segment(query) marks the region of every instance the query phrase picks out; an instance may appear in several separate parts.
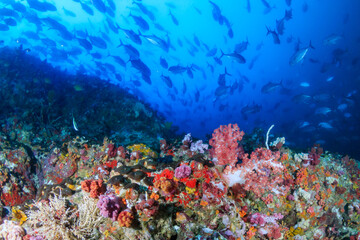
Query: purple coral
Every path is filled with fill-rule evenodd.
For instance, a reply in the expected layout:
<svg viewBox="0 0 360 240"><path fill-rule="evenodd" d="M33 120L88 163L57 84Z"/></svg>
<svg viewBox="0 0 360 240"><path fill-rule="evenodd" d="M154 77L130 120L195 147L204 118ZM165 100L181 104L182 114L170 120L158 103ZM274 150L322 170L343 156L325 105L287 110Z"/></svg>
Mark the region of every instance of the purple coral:
<svg viewBox="0 0 360 240"><path fill-rule="evenodd" d="M121 198L118 197L113 194L109 195L101 195L99 196L99 200L97 204L97 207L100 208L100 214L105 217L111 218L114 221L116 221L119 214L125 207L124 203L123 203Z"/></svg>
<svg viewBox="0 0 360 240"><path fill-rule="evenodd" d="M28 239L31 240L46 240L41 236L32 236Z"/></svg>
<svg viewBox="0 0 360 240"><path fill-rule="evenodd" d="M263 226L266 224L272 224L276 227L278 227L278 223L275 221L280 220L284 217L282 214L278 213L276 213L271 216L266 215L266 214L255 213L251 215L250 219L250 223L260 225L258 226Z"/></svg>
<svg viewBox="0 0 360 240"><path fill-rule="evenodd" d="M191 168L189 166L185 165L182 165L178 167L175 170L175 177L178 179L184 178L188 177L191 173Z"/></svg>
<svg viewBox="0 0 360 240"><path fill-rule="evenodd" d="M203 144L203 141L201 140L200 140L196 141L197 142L191 144L190 150L193 152L196 152L203 153L205 152L203 151L208 149L208 144Z"/></svg>

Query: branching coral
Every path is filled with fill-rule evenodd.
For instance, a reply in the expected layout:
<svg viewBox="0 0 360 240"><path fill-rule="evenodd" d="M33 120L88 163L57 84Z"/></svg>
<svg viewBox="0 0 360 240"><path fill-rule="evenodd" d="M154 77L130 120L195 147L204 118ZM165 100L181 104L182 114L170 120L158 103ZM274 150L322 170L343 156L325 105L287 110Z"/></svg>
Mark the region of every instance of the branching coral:
<svg viewBox="0 0 360 240"><path fill-rule="evenodd" d="M99 210L96 205L96 200L85 196L77 206L72 206L61 196L56 196L49 198L49 202L43 201L35 202L34 205L33 210L28 211L28 221L31 227L35 230L29 234L34 234L47 237L47 239L60 240L88 239L93 235L93 231L105 220L99 213Z"/></svg>

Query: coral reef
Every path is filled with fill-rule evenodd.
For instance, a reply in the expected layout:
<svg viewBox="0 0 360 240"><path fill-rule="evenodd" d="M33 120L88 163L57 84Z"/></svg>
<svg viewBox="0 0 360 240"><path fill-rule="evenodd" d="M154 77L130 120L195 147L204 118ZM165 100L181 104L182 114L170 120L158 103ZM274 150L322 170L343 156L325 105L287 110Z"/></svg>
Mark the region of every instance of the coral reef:
<svg viewBox="0 0 360 240"><path fill-rule="evenodd" d="M354 159L326 152L318 146L304 152L297 152L278 144L270 149L260 146L255 136L247 136L235 125L227 125L215 130L208 150L203 142L193 141L190 134L173 141L160 140L159 147L155 150L142 143L123 146L106 138L99 144L92 144L83 138L78 137L65 141L60 148L54 145L46 152L33 151L36 160L32 166L36 174L28 174L28 184L12 172L28 173L20 163L29 158L28 152L21 148L14 152L2 147L2 165L2 191L15 182L23 192L29 186L34 186L27 199L18 202L2 201L6 206L15 206L8 211L3 207L4 223L0 226L2 236L16 236L21 239L209 239L358 239L360 226L360 172ZM7 141L1 140L0 146L5 146ZM10 154L16 152L17 160Z"/></svg>

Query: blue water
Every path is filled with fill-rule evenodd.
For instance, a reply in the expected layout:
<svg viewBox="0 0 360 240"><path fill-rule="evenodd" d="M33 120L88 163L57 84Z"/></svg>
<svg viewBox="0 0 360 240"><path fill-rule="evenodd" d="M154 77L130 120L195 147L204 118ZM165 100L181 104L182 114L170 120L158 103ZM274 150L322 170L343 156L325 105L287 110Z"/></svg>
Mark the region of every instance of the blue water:
<svg viewBox="0 0 360 240"><path fill-rule="evenodd" d="M359 98L360 76L360 34L359 21L360 2L356 0L310 0L282 1L243 0L211 1L160 1L156 0L132 1L97 0L89 1L42 1L30 0L24 1L0 0L0 15L1 45L25 49L29 54L37 57L73 74L80 73L99 76L105 81L109 81L146 101L179 128L179 133L191 132L193 136L203 138L221 124L238 123L241 129L249 133L256 127L266 129L275 124L272 133L277 136L284 136L288 145L308 148L319 142L325 149L360 156ZM284 18L285 11L292 11L292 18L284 21L284 32L279 37L280 43L276 44L273 37L282 29L276 27L276 22ZM160 63L160 58L165 59L169 66L183 66L182 73L175 74ZM134 16L141 17L149 26L149 30L136 23ZM128 53L130 45L139 51L139 59ZM292 56L302 53L303 58L291 62ZM224 81L219 81L219 75L224 73L226 68L227 74ZM221 51L231 55L237 49L237 55L221 56ZM132 30L135 40L123 29ZM267 34L267 28L275 30L274 34ZM215 56L211 56L211 50L216 50ZM142 63L149 68L140 69ZM99 44L92 36L101 39ZM126 64L121 63L116 57L121 58ZM222 63L216 61L214 57L220 58ZM266 88L270 83L274 88ZM129 47L120 46L121 42ZM310 42L314 49L309 47Z"/></svg>

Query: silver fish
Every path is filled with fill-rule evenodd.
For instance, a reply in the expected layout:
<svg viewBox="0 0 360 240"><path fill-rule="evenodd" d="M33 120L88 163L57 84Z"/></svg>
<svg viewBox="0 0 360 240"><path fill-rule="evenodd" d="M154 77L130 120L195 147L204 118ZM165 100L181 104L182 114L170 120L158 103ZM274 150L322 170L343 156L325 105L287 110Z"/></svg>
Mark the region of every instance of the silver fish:
<svg viewBox="0 0 360 240"><path fill-rule="evenodd" d="M292 55L289 61L289 64L292 66L296 65L297 63L302 62L304 58L308 52L310 48L314 49L314 48L311 44L311 40L308 47L300 49L295 52L293 56Z"/></svg>

